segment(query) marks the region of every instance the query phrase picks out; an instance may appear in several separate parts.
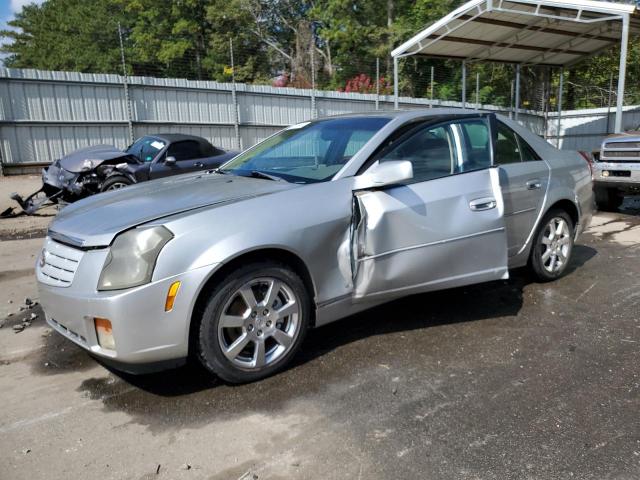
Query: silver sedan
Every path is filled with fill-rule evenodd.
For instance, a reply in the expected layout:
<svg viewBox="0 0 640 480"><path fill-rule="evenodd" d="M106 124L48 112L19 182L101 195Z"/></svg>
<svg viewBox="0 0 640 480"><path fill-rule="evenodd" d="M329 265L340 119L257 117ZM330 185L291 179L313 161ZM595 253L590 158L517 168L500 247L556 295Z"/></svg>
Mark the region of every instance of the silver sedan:
<svg viewBox="0 0 640 480"><path fill-rule="evenodd" d="M567 270L576 237L591 220L593 197L589 165L577 152L561 151L509 119L472 111L436 109L341 116L302 123L283 130L234 158L217 170L149 182L82 200L64 209L52 223L37 265L37 278L47 321L55 330L115 367L134 372L178 365L190 356L199 359L207 369L230 383L258 380L283 368L301 348L306 331L401 296L508 278L510 268L528 265L539 281L555 280Z"/></svg>

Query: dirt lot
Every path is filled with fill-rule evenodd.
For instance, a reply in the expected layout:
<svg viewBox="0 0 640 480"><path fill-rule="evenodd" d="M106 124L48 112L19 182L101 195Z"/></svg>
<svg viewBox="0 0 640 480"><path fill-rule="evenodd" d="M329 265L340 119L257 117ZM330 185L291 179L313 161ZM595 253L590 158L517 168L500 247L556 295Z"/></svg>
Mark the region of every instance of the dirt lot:
<svg viewBox="0 0 640 480"><path fill-rule="evenodd" d="M599 214L576 250L569 275L552 284L534 284L524 271L516 271L508 281L407 298L313 331L295 365L280 375L255 384L236 387L224 386L193 367L135 378L108 371L88 355L45 327L39 307L18 311L25 296L35 296L32 265L42 240L4 241L0 244L0 306L13 312L0 330L0 479L56 479L79 478L129 479L422 478L501 479L640 478L640 202L627 202L623 213ZM23 331L15 334L13 327L34 314L38 317Z"/></svg>

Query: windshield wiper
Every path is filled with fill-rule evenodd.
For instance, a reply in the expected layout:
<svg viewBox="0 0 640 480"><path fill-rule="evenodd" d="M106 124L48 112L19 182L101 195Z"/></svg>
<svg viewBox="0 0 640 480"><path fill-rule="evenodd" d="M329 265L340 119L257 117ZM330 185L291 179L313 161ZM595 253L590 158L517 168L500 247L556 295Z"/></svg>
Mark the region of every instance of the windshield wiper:
<svg viewBox="0 0 640 480"><path fill-rule="evenodd" d="M257 170L251 170L250 172L250 176L255 178L259 178L271 180L276 181L281 181L282 179L283 178L277 176L268 174L264 172Z"/></svg>

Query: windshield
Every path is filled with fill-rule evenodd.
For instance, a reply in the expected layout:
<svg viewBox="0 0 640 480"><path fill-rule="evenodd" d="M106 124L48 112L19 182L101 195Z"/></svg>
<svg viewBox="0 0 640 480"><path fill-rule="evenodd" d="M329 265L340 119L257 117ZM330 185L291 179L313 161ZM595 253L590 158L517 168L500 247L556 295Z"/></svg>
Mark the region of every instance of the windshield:
<svg viewBox="0 0 640 480"><path fill-rule="evenodd" d="M273 175L293 183L311 183L329 180L344 166L353 155L361 149L376 132L389 122L389 118L375 117L358 117L356 118L338 118L300 124L286 129L258 144L227 163L220 172L254 177L258 173Z"/></svg>
<svg viewBox="0 0 640 480"><path fill-rule="evenodd" d="M165 142L157 138L149 136L145 136L140 138L127 148L125 152L133 155L143 162L151 162L156 157L160 150L164 148L166 144Z"/></svg>

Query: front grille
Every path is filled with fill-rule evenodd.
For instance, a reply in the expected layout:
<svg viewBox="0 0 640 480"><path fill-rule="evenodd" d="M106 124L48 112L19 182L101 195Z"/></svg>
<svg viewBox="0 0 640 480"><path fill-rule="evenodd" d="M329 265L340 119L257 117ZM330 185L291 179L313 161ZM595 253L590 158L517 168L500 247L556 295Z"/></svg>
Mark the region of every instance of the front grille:
<svg viewBox="0 0 640 480"><path fill-rule="evenodd" d="M84 253L82 250L75 249L59 243L47 238L38 263L38 278L41 282L51 286L66 287L70 286L73 280L81 259Z"/></svg>
<svg viewBox="0 0 640 480"><path fill-rule="evenodd" d="M635 163L640 162L640 149L636 151L630 151L610 150L605 147L599 160L605 162Z"/></svg>
<svg viewBox="0 0 640 480"><path fill-rule="evenodd" d="M604 146L605 149L614 149L618 148L625 149L640 149L640 142L607 142Z"/></svg>
<svg viewBox="0 0 640 480"><path fill-rule="evenodd" d="M634 158L640 158L640 151L619 151L605 150L604 152L604 156L607 157L613 157Z"/></svg>

